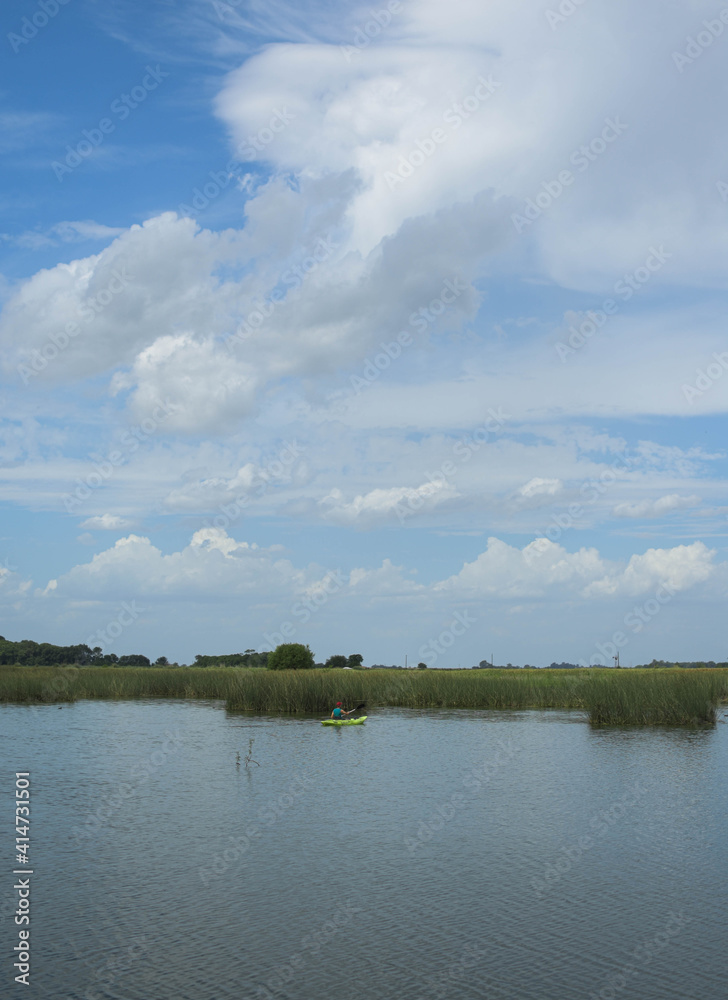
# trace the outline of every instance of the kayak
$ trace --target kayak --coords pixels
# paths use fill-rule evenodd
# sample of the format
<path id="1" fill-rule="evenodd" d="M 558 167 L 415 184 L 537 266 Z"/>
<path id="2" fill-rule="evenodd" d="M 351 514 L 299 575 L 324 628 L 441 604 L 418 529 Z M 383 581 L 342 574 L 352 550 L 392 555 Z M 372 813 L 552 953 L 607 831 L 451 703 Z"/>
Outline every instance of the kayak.
<path id="1" fill-rule="evenodd" d="M 364 716 L 359 718 L 351 720 L 344 720 L 328 719 L 322 721 L 322 725 L 340 726 L 349 725 L 355 725 L 362 724 L 368 718 Z"/>

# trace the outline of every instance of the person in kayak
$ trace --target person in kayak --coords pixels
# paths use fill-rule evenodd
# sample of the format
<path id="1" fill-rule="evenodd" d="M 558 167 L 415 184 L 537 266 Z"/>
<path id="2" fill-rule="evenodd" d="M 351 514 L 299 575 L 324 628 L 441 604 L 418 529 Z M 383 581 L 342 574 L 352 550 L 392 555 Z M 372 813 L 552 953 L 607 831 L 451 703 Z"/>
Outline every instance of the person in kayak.
<path id="1" fill-rule="evenodd" d="M 347 712 L 342 709 L 342 703 L 338 701 L 336 706 L 332 712 L 331 717 L 333 719 L 342 719 L 342 717 L 352 713 L 351 712 Z"/>

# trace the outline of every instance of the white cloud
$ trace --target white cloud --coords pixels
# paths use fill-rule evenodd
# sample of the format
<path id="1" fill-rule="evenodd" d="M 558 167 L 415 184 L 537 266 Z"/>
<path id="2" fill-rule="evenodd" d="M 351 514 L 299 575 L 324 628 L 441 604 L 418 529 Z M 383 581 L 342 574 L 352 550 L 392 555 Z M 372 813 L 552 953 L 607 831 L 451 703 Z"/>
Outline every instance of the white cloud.
<path id="1" fill-rule="evenodd" d="M 325 519 L 341 524 L 368 526 L 393 520 L 403 522 L 413 514 L 432 511 L 444 501 L 458 496 L 458 492 L 443 480 L 425 482 L 416 488 L 404 487 L 394 487 L 386 489 L 375 489 L 363 495 L 357 495 L 351 501 L 346 501 L 341 490 L 335 487 L 319 504 Z"/>
<path id="2" fill-rule="evenodd" d="M 82 522 L 81 527 L 93 530 L 123 530 L 130 527 L 131 523 L 128 519 L 115 515 L 107 513 L 102 515 L 91 517 Z"/>
<path id="3" fill-rule="evenodd" d="M 677 494 L 670 494 L 654 500 L 644 500 L 637 503 L 620 503 L 613 508 L 612 513 L 615 517 L 624 518 L 641 518 L 646 517 L 655 518 L 663 516 L 675 510 L 692 507 L 700 503 L 700 497 L 695 495 L 687 496 L 681 496 Z"/>
<path id="4" fill-rule="evenodd" d="M 44 249 L 66 243 L 90 241 L 106 241 L 124 233 L 125 229 L 117 227 L 110 227 L 91 220 L 82 221 L 64 221 L 57 223 L 45 230 L 28 230 L 17 235 L 7 234 L 0 234 L 0 239 L 28 249 Z"/>
<path id="5" fill-rule="evenodd" d="M 642 555 L 633 555 L 623 572 L 609 574 L 600 580 L 596 580 L 586 588 L 585 595 L 592 597 L 619 594 L 634 596 L 648 593 L 660 586 L 665 586 L 674 592 L 683 591 L 709 579 L 715 572 L 714 557 L 717 551 L 708 549 L 703 542 L 698 541 L 688 545 L 681 545 L 671 549 L 650 549 Z"/>
<path id="6" fill-rule="evenodd" d="M 204 528 L 194 533 L 188 546 L 180 551 L 165 555 L 145 537 L 132 534 L 117 541 L 113 547 L 94 556 L 90 563 L 80 565 L 47 585 L 55 596 L 107 599 L 119 595 L 200 597 L 216 595 L 230 597 L 280 589 L 285 593 L 306 582 L 306 573 L 296 570 L 273 550 L 260 549 L 255 543 L 237 542 L 220 529 Z"/>
<path id="7" fill-rule="evenodd" d="M 117 374 L 112 381 L 111 394 L 133 388 L 130 409 L 136 420 L 146 417 L 163 402 L 171 404 L 172 412 L 165 422 L 166 430 L 190 433 L 215 432 L 232 428 L 253 409 L 257 378 L 254 366 L 233 360 L 211 340 L 198 341 L 191 333 L 160 337 L 137 356 L 130 371 Z"/>
<path id="8" fill-rule="evenodd" d="M 518 494 L 525 498 L 531 498 L 537 496 L 554 496 L 563 489 L 563 485 L 559 479 L 543 479 L 536 476 L 518 490 Z"/>
<path id="9" fill-rule="evenodd" d="M 520 598 L 526 596 L 536 597 L 550 593 L 553 588 L 579 589 L 604 573 L 605 564 L 595 548 L 581 549 L 573 555 L 561 546 L 544 539 L 537 539 L 522 550 L 509 545 L 498 538 L 489 538 L 487 548 L 475 561 L 465 564 L 458 574 L 437 585 L 438 590 L 502 599 Z"/>
<path id="10" fill-rule="evenodd" d="M 412 582 L 409 573 L 385 560 L 380 569 L 351 568 L 347 585 L 358 593 L 375 595 L 380 584 L 391 594 L 406 596 L 416 593 L 431 600 L 487 598 L 506 602 L 515 598 L 551 596 L 555 601 L 568 593 L 575 599 L 605 597 L 620 593 L 635 595 L 647 593 L 662 583 L 677 591 L 689 589 L 713 575 L 715 550 L 708 550 L 702 542 L 665 549 L 650 549 L 642 555 L 633 555 L 625 567 L 605 561 L 595 548 L 582 548 L 572 553 L 542 537 L 520 549 L 491 536 L 484 551 L 472 562 L 466 562 L 457 574 L 427 587 Z M 210 527 L 196 531 L 185 549 L 165 555 L 145 537 L 132 534 L 117 541 L 114 546 L 48 584 L 45 592 L 67 597 L 88 598 L 120 594 L 204 597 L 279 593 L 278 599 L 318 587 L 326 572 L 316 567 L 298 568 L 279 555 L 280 547 L 260 548 L 256 543 L 238 542 L 221 529 Z"/>

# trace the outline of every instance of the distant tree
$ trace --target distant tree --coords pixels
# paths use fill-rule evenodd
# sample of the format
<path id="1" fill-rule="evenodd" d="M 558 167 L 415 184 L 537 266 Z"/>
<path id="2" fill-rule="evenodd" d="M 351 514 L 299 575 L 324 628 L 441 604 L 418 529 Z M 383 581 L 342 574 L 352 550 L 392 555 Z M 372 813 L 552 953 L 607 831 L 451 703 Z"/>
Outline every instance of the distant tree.
<path id="1" fill-rule="evenodd" d="M 353 668 L 362 666 L 363 661 L 363 655 L 359 654 L 350 654 L 348 658 L 348 666 Z"/>
<path id="2" fill-rule="evenodd" d="M 240 667 L 253 668 L 266 666 L 269 654 L 265 652 L 257 652 L 253 649 L 242 653 L 216 655 L 210 655 L 196 654 L 195 659 L 195 666 L 204 668 L 209 667 Z"/>
<path id="3" fill-rule="evenodd" d="M 333 655 L 328 658 L 324 665 L 325 667 L 342 668 L 350 665 L 347 657 L 343 655 Z"/>
<path id="4" fill-rule="evenodd" d="M 160 656 L 155 662 L 155 666 L 168 666 L 169 664 L 168 660 L 166 656 Z"/>
<path id="5" fill-rule="evenodd" d="M 419 662 L 417 665 L 418 670 L 419 669 L 427 669 L 427 664 L 423 662 Z"/>
<path id="6" fill-rule="evenodd" d="M 118 666 L 145 666 L 147 667 L 151 665 L 149 659 L 141 654 L 130 654 L 119 657 Z"/>
<path id="7" fill-rule="evenodd" d="M 314 656 L 308 645 L 297 643 L 288 643 L 277 646 L 275 650 L 269 654 L 267 665 L 269 669 L 283 670 L 290 669 L 309 669 L 315 666 Z"/>

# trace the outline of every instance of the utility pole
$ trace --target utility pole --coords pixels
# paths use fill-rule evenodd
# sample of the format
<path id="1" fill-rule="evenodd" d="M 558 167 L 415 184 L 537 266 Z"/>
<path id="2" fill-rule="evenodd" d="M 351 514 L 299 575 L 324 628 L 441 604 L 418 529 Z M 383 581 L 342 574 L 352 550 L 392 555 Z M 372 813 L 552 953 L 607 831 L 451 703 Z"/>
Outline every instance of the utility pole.
<path id="1" fill-rule="evenodd" d="M 615 668 L 619 669 L 620 668 L 619 655 L 619 651 L 616 656 L 612 657 L 614 661 Z"/>

